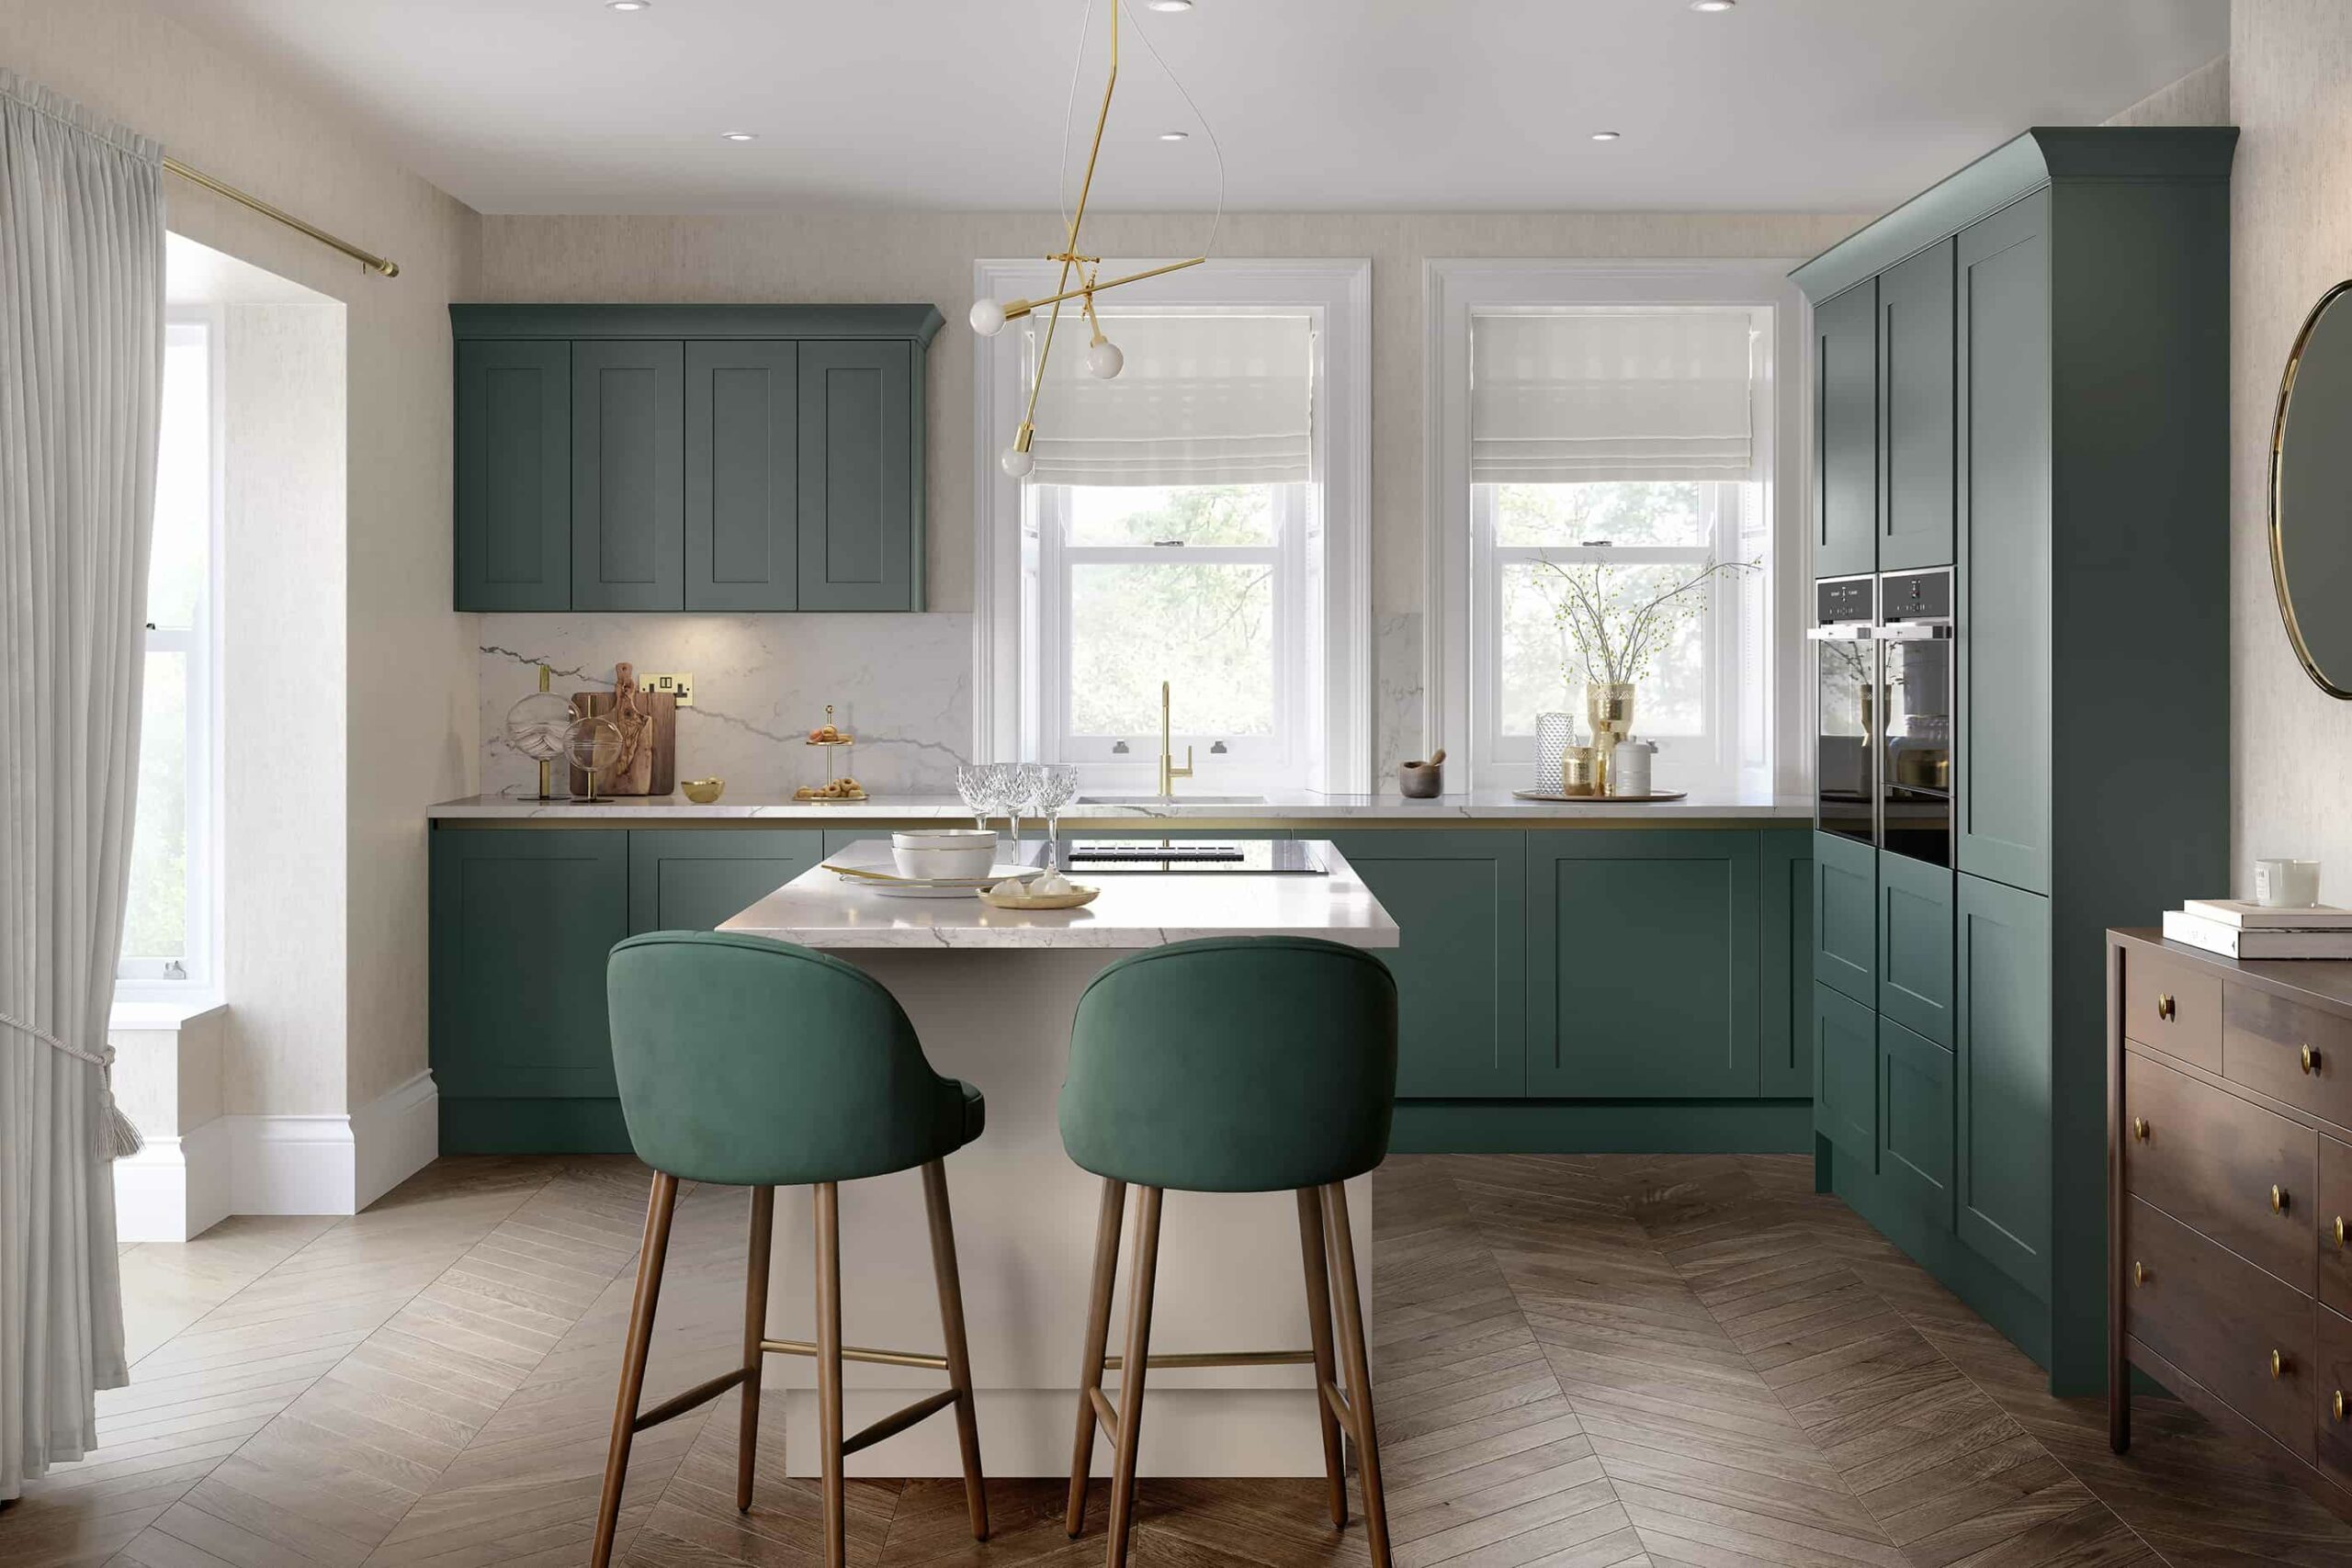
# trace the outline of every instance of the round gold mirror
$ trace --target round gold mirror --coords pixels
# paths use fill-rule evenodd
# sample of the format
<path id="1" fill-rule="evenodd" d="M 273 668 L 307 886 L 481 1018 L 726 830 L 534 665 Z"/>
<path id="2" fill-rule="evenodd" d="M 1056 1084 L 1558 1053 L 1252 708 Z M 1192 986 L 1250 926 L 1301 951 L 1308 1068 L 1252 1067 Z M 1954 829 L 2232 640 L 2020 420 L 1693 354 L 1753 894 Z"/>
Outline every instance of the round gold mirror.
<path id="1" fill-rule="evenodd" d="M 2287 634 L 2304 669 L 2320 687 L 2337 698 L 2352 699 L 2352 280 L 2331 288 L 2312 310 L 2295 340 L 2278 393 L 2270 455 L 2269 542 L 2275 589 Z"/>

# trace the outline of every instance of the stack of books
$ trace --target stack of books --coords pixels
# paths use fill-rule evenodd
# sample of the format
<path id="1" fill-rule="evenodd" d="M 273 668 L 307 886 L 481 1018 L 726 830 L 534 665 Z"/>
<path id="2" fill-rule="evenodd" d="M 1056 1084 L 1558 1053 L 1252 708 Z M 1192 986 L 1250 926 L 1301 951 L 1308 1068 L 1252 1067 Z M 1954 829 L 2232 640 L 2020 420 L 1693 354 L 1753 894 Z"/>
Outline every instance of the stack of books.
<path id="1" fill-rule="evenodd" d="M 2222 955 L 2244 960 L 2301 959 L 2352 959 L 2352 910 L 2334 907 L 2269 908 L 2235 900 L 2188 900 L 2183 908 L 2164 913 L 2163 936 Z"/>

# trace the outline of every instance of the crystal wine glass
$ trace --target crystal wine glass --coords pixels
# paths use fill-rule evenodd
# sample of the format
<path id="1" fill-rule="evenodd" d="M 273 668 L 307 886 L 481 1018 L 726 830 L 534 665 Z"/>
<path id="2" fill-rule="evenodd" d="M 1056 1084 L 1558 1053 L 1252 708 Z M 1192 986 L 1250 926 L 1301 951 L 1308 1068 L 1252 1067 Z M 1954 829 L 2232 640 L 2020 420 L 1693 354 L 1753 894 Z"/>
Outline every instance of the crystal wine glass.
<path id="1" fill-rule="evenodd" d="M 1035 808 L 1045 819 L 1048 835 L 1047 869 L 1058 871 L 1057 815 L 1076 795 L 1079 785 L 1078 769 L 1069 764 L 1044 764 L 1035 766 Z"/>
<path id="2" fill-rule="evenodd" d="M 959 763 L 956 773 L 956 790 L 965 807 L 975 815 L 976 829 L 986 830 L 988 817 L 993 806 L 988 765 L 976 762 Z"/>
<path id="3" fill-rule="evenodd" d="M 1007 816 L 1011 840 L 1011 857 L 1017 862 L 1020 843 L 1020 812 L 1026 803 L 1027 790 L 1019 763 L 996 762 L 985 765 L 985 782 L 990 813 Z"/>

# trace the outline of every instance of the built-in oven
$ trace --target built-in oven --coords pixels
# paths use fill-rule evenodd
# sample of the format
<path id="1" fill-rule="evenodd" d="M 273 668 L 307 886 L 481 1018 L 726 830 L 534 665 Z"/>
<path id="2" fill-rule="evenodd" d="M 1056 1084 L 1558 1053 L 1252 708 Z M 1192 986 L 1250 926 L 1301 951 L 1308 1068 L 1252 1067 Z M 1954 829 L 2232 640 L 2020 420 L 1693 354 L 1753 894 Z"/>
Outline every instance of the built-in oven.
<path id="1" fill-rule="evenodd" d="M 1870 844 L 1876 840 L 1877 776 L 1874 739 L 1878 697 L 1876 578 L 1866 576 L 1817 581 L 1815 625 L 1805 634 L 1814 649 L 1816 693 L 1815 828 Z"/>
<path id="2" fill-rule="evenodd" d="M 1879 845 L 1883 849 L 1940 866 L 1951 864 L 1952 807 L 1953 636 L 1952 572 L 1947 568 L 1883 575 L 1879 583 L 1878 648 L 1884 739 L 1879 752 Z"/>
<path id="3" fill-rule="evenodd" d="M 1939 865 L 1951 864 L 1952 717 L 1952 581 L 1949 568 L 1883 575 L 1821 580 L 1816 584 L 1816 623 L 1806 634 L 1814 648 L 1817 724 L 1815 820 L 1819 829 Z"/>

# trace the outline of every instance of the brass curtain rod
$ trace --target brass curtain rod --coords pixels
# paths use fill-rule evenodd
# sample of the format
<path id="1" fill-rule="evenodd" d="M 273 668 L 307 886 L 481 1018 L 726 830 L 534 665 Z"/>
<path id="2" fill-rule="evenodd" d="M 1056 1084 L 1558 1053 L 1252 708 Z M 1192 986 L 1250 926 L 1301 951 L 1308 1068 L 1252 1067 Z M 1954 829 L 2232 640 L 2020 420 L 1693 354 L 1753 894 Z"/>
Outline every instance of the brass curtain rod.
<path id="1" fill-rule="evenodd" d="M 399 276 L 399 265 L 390 259 L 371 254 L 273 205 L 166 155 L 163 160 L 164 169 L 296 230 L 360 263 L 367 269 L 388 278 Z"/>

